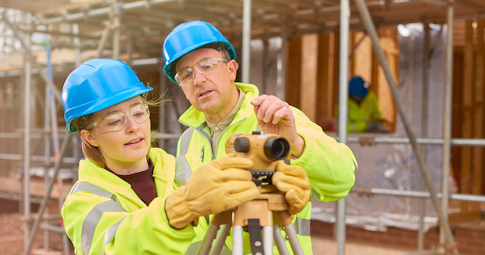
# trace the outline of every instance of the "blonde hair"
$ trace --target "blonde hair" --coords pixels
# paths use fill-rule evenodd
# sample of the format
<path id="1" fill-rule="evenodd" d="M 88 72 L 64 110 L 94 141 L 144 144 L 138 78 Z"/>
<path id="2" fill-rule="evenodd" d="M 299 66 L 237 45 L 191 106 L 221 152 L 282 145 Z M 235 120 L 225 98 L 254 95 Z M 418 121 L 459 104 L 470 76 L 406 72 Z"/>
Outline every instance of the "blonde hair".
<path id="1" fill-rule="evenodd" d="M 105 160 L 99 148 L 92 145 L 81 136 L 82 140 L 82 150 L 86 158 L 87 158 L 94 163 L 100 167 L 105 168 L 106 164 L 105 165 Z M 143 103 L 149 106 L 149 109 L 153 107 L 157 107 L 166 101 L 160 99 L 165 95 L 162 95 L 154 99 L 148 99 L 152 97 L 151 96 L 151 91 L 139 96 L 140 96 Z M 92 122 L 93 113 L 86 115 L 78 118 L 73 121 L 73 125 L 79 130 L 87 130 L 86 126 L 89 126 Z M 156 145 L 156 139 L 151 138 L 151 144 L 150 148 L 155 147 Z M 150 133 L 150 137 L 157 133 L 155 130 Z"/>

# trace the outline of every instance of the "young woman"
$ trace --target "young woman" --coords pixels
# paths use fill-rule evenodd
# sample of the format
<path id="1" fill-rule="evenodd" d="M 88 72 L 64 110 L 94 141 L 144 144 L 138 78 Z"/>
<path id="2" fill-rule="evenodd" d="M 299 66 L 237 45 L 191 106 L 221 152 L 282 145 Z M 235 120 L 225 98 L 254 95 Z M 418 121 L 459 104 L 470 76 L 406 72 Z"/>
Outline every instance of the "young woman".
<path id="1" fill-rule="evenodd" d="M 62 211 L 65 229 L 78 254 L 185 254 L 195 234 L 192 222 L 197 222 L 198 217 L 223 212 L 244 202 L 255 199 L 259 194 L 250 172 L 242 169 L 252 166 L 252 162 L 248 159 L 229 157 L 219 159 L 197 169 L 184 186 L 179 187 L 175 180 L 176 167 L 182 167 L 173 156 L 158 148 L 151 148 L 150 106 L 157 105 L 146 99 L 147 92 L 153 90 L 139 81 L 133 70 L 120 61 L 111 59 L 94 59 L 86 62 L 72 72 L 66 80 L 62 92 L 62 98 L 67 130 L 70 134 L 80 132 L 82 140 L 82 148 L 86 158 L 79 163 L 79 178 L 66 199 Z"/>

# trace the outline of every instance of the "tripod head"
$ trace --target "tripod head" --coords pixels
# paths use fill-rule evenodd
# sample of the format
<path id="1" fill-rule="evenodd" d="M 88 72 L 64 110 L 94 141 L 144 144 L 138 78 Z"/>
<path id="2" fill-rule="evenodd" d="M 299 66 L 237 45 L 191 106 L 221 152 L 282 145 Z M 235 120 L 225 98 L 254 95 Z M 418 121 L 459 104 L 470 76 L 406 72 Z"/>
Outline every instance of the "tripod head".
<path id="1" fill-rule="evenodd" d="M 281 254 L 289 254 L 285 244 L 285 240 L 282 236 L 279 226 L 283 227 L 295 255 L 304 255 L 292 224 L 292 219 L 287 210 L 288 204 L 284 197 L 272 183 L 272 178 L 279 160 L 289 163 L 289 156 L 290 148 L 289 143 L 285 138 L 272 134 L 264 134 L 260 132 L 254 132 L 250 134 L 235 134 L 228 138 L 225 145 L 226 153 L 235 153 L 236 157 L 250 158 L 254 164 L 249 170 L 252 174 L 252 178 L 262 193 L 256 199 L 242 203 L 233 211 L 228 211 L 214 215 L 209 226 L 208 230 L 198 251 L 198 255 L 215 254 L 219 255 L 232 226 L 233 245 L 232 254 L 237 255 L 243 255 L 243 230 L 249 232 L 252 254 L 273 255 L 273 240 Z M 221 233 L 216 233 L 221 225 Z"/>
<path id="2" fill-rule="evenodd" d="M 249 158 L 253 161 L 254 165 L 249 169 L 253 176 L 253 181 L 259 186 L 273 185 L 271 180 L 275 170 L 277 162 L 288 158 L 290 150 L 289 142 L 283 137 L 272 134 L 264 134 L 260 131 L 256 131 L 251 134 L 237 134 L 230 136 L 227 140 L 225 145 L 226 149 L 226 153 L 234 153 L 235 151 L 237 157 Z"/>

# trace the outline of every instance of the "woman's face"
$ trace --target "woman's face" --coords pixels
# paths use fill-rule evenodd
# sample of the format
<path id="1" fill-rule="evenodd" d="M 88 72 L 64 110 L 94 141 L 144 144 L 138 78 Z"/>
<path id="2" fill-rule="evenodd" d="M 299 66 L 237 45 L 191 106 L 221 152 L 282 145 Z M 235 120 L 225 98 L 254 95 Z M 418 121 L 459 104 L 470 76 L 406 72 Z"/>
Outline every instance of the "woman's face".
<path id="1" fill-rule="evenodd" d="M 136 168 L 146 169 L 147 163 L 146 158 L 151 144 L 150 133 L 151 128 L 150 123 L 150 118 L 144 114 L 144 105 L 140 96 L 137 96 L 110 107 L 94 113 L 92 119 L 97 124 L 89 130 L 82 130 L 81 135 L 92 145 L 99 148 L 105 160 L 106 166 L 113 171 L 118 172 L 130 171 Z"/>

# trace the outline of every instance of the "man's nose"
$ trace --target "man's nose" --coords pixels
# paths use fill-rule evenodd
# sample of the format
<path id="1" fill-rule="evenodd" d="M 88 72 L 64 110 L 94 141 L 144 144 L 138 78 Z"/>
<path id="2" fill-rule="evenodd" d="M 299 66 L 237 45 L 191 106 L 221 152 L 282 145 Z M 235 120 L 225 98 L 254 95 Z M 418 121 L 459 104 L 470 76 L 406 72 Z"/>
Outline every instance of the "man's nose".
<path id="1" fill-rule="evenodd" d="M 202 85 L 202 83 L 206 81 L 206 77 L 205 76 L 200 70 L 196 69 L 195 71 L 194 69 L 194 85 Z"/>

